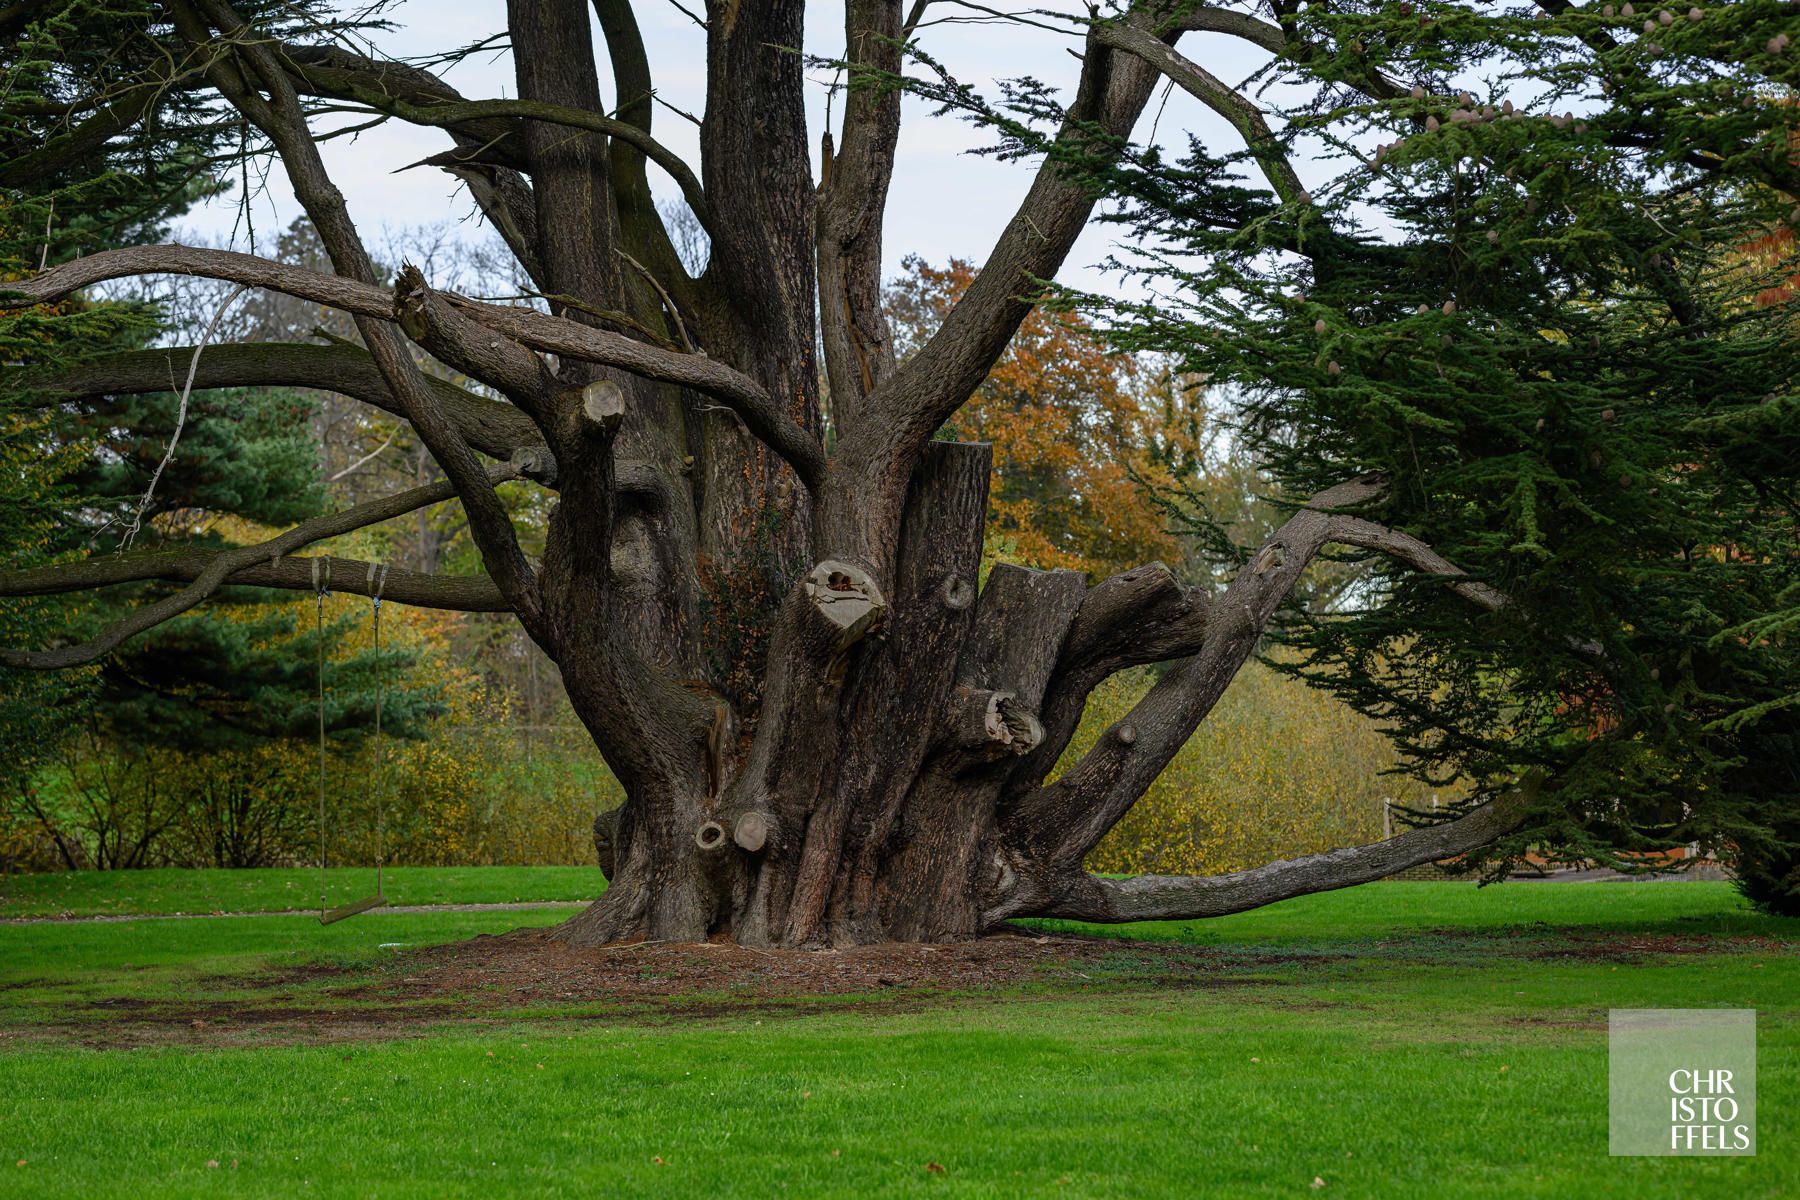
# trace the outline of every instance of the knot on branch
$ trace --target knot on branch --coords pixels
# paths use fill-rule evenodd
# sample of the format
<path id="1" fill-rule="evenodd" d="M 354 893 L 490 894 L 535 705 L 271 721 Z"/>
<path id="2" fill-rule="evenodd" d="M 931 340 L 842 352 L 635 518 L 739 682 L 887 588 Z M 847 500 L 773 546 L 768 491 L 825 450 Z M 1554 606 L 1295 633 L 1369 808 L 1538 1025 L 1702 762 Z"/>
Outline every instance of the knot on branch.
<path id="1" fill-rule="evenodd" d="M 780 822 L 773 814 L 757 809 L 750 809 L 739 815 L 733 825 L 733 841 L 743 850 L 752 854 L 774 849 L 782 843 Z"/>
<path id="2" fill-rule="evenodd" d="M 981 750 L 987 756 L 1024 755 L 1041 743 L 1045 732 L 1038 718 L 1013 692 L 963 687 L 958 688 L 952 698 L 949 735 L 952 742 L 959 748 Z"/>
<path id="3" fill-rule="evenodd" d="M 548 446 L 543 445 L 519 446 L 510 455 L 508 460 L 510 471 L 519 477 L 531 479 L 546 486 L 554 486 L 557 476 L 557 463 Z"/>
<path id="4" fill-rule="evenodd" d="M 422 342 L 428 335 L 430 324 L 426 309 L 429 297 L 429 287 L 418 268 L 409 262 L 403 265 L 395 284 L 394 316 L 406 335 L 415 342 Z"/>
<path id="5" fill-rule="evenodd" d="M 579 415 L 588 430 L 604 439 L 609 439 L 614 436 L 622 424 L 626 409 L 625 397 L 622 389 L 611 380 L 601 379 L 588 384 L 578 392 Z"/>
<path id="6" fill-rule="evenodd" d="M 887 615 L 886 600 L 870 575 L 851 563 L 829 559 L 822 561 L 809 572 L 803 583 L 812 635 L 830 655 L 840 655 L 881 626 Z"/>
<path id="7" fill-rule="evenodd" d="M 724 826 L 716 820 L 706 820 L 699 825 L 695 834 L 695 844 L 703 852 L 716 852 L 726 845 L 728 838 Z"/>

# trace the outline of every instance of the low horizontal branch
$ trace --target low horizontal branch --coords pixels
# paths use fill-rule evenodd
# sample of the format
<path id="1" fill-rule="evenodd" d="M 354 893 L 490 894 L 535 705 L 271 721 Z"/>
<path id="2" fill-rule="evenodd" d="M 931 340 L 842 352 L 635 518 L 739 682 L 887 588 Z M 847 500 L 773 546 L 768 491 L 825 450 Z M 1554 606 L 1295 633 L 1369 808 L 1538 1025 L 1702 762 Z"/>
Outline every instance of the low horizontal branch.
<path id="1" fill-rule="evenodd" d="M 198 579 L 219 552 L 195 549 L 125 557 L 97 559 L 54 567 L 0 573 L 0 595 L 17 596 L 60 594 L 144 581 L 191 582 Z M 384 599 L 416 607 L 466 612 L 504 612 L 512 610 L 486 575 L 444 576 L 390 568 L 382 592 Z M 312 591 L 311 557 L 284 557 L 234 571 L 224 581 L 225 585 L 266 587 L 284 590 Z M 334 591 L 360 595 L 370 594 L 365 578 L 369 563 L 328 555 Z"/>
<path id="2" fill-rule="evenodd" d="M 389 568 L 381 592 L 383 600 L 414 607 L 457 612 L 509 612 L 513 610 L 489 575 L 440 575 Z M 308 592 L 313 590 L 312 557 L 285 557 L 233 572 L 224 582 L 230 586 L 249 586 Z M 323 564 L 329 564 L 332 591 L 367 597 L 372 592 L 367 582 L 368 561 L 323 555 Z M 195 578 L 199 572 L 198 565 L 176 564 L 157 577 L 172 581 Z"/>
<path id="3" fill-rule="evenodd" d="M 1119 880 L 1084 876 L 1079 885 L 1037 915 L 1109 923 L 1149 920 L 1182 920 L 1223 916 L 1299 896 L 1372 882 L 1424 863 L 1459 857 L 1488 845 L 1520 825 L 1541 791 L 1542 775 L 1535 772 L 1518 785 L 1456 819 L 1414 829 L 1384 841 L 1286 860 L 1226 875 L 1201 877 L 1151 875 Z"/>
<path id="4" fill-rule="evenodd" d="M 251 582 L 235 577 L 256 565 L 278 566 L 280 557 L 315 542 L 354 531 L 457 496 L 456 488 L 448 481 L 439 481 L 306 521 L 264 542 L 205 553 L 193 563 L 195 569 L 185 588 L 154 603 L 137 607 L 87 642 L 37 651 L 0 650 L 0 665 L 35 670 L 61 669 L 96 662 L 126 641 L 201 604 L 228 581 Z M 87 564 L 68 564 L 0 574 L 0 594 L 46 594 L 79 590 L 96 584 L 77 582 Z M 510 465 L 489 471 L 492 482 L 518 477 L 518 468 Z M 153 575 L 121 573 L 107 582 L 166 577 L 166 572 Z M 154 559 L 119 559 L 140 571 Z M 309 563 L 306 587 L 313 586 Z"/>

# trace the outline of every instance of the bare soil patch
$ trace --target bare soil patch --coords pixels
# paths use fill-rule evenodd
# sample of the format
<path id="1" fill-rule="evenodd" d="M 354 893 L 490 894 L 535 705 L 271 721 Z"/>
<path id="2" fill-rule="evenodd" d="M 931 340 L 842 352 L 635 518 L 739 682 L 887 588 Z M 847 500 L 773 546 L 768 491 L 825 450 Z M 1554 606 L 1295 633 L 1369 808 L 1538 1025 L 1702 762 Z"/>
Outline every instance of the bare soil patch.
<path id="1" fill-rule="evenodd" d="M 649 1021 L 832 1011 L 890 1012 L 1032 987 L 1107 987 L 1152 982 L 1167 986 L 1222 986 L 1258 982 L 1243 973 L 1261 961 L 1199 948 L 1062 935 L 1001 934 L 959 944 L 889 944 L 821 951 L 753 950 L 724 941 L 705 945 L 642 943 L 578 949 L 529 929 L 444 945 L 398 950 L 390 961 L 372 970 L 316 964 L 249 977 L 215 976 L 182 1001 L 112 996 L 63 1012 L 70 1019 L 12 1030 L 13 1037 L 74 1041 L 96 1047 L 310 1043 L 411 1036 L 453 1027 L 479 1028 L 517 1021 Z"/>
<path id="2" fill-rule="evenodd" d="M 1586 932 L 1564 932 L 1564 944 L 1542 947 L 1533 954 L 1537 958 L 1632 962 L 1652 957 L 1758 952 L 1765 953 L 1780 952 L 1792 948 L 1779 939 L 1752 935 L 1724 935 L 1700 933 L 1662 934 L 1629 934 Z"/>

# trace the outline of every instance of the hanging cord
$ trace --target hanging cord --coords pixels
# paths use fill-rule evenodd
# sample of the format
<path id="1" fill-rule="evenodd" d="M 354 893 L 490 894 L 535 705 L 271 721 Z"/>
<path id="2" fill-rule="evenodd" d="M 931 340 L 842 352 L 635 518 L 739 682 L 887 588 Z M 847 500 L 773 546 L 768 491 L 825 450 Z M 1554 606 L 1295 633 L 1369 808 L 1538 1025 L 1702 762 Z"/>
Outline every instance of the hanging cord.
<path id="1" fill-rule="evenodd" d="M 370 564 L 368 576 L 368 587 L 373 607 L 373 633 L 376 679 L 374 733 L 377 758 L 377 883 L 376 896 L 384 897 L 385 821 L 385 806 L 387 790 L 387 757 L 382 739 L 382 718 L 385 682 L 385 672 L 381 655 L 381 596 L 387 573 L 385 565 Z"/>
<path id="2" fill-rule="evenodd" d="M 320 911 L 322 920 L 327 912 L 327 869 L 326 782 L 327 755 L 325 698 L 325 663 L 323 621 L 323 606 L 330 587 L 330 562 L 328 558 L 315 557 L 311 560 L 312 580 L 316 604 L 316 659 L 319 761 L 318 810 L 320 883 Z"/>

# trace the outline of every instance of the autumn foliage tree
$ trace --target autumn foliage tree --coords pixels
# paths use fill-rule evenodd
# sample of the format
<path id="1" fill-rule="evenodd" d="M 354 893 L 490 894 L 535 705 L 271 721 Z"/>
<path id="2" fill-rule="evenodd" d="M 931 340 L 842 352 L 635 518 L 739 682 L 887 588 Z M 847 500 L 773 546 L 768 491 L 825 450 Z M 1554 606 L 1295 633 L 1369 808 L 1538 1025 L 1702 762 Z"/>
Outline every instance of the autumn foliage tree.
<path id="1" fill-rule="evenodd" d="M 946 425 L 942 437 L 993 445 L 988 540 L 1006 560 L 1041 569 L 1075 569 L 1098 579 L 1150 560 L 1180 565 L 1182 551 L 1166 514 L 1154 503 L 1155 490 L 1197 469 L 1205 412 L 1155 364 L 1112 351 L 1083 315 L 1038 308 L 1025 318 L 1010 345 L 967 404 Z M 976 278 L 976 268 L 959 258 L 940 268 L 911 256 L 889 291 L 889 314 L 900 359 L 922 347 Z"/>

